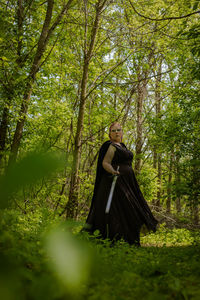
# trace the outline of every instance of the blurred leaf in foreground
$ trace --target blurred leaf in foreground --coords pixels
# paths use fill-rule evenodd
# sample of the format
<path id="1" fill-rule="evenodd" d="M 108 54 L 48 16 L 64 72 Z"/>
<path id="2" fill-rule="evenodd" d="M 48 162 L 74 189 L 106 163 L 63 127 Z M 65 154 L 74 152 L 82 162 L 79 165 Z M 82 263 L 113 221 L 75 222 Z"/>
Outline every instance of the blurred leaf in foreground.
<path id="1" fill-rule="evenodd" d="M 93 256 L 92 251 L 86 243 L 80 240 L 73 234 L 68 231 L 67 227 L 60 227 L 50 232 L 47 237 L 46 247 L 49 258 L 50 256 L 49 264 L 50 262 L 50 267 L 56 275 L 57 278 L 61 281 L 67 292 L 75 296 L 82 292 L 89 278 L 91 270 Z"/>
<path id="2" fill-rule="evenodd" d="M 50 153 L 41 153 L 29 153 L 22 159 L 18 162 L 14 163 L 9 167 L 4 175 L 0 179 L 0 208 L 6 208 L 9 204 L 8 200 L 12 194 L 16 192 L 22 188 L 28 185 L 37 183 L 37 181 L 44 177 L 49 175 L 59 169 L 65 166 L 66 162 L 62 156 L 56 154 Z"/>

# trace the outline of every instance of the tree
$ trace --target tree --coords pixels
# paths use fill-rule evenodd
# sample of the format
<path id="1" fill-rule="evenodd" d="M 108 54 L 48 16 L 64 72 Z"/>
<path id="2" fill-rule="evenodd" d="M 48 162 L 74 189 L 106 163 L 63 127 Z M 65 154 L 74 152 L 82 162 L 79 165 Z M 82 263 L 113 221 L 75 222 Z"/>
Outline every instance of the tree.
<path id="1" fill-rule="evenodd" d="M 23 44 L 23 35 L 26 36 L 27 32 L 22 32 L 25 27 L 27 31 L 31 26 L 29 21 L 28 23 L 28 14 L 32 15 L 31 4 L 23 3 L 22 0 L 18 0 L 17 7 L 11 4 L 9 14 L 14 13 L 17 23 L 15 30 L 17 31 L 17 42 L 13 40 L 16 53 L 14 58 L 17 65 L 18 72 L 23 72 L 24 76 L 23 80 L 24 82 L 22 91 L 23 95 L 20 108 L 15 131 L 11 146 L 11 153 L 9 161 L 15 160 L 17 156 L 18 151 L 22 137 L 23 130 L 26 118 L 32 90 L 36 79 L 36 75 L 40 69 L 41 65 L 47 60 L 48 56 L 42 61 L 45 51 L 53 33 L 63 17 L 69 9 L 73 0 L 69 0 L 67 3 L 63 4 L 55 19 L 52 21 L 54 2 L 53 0 L 48 0 L 45 16 L 42 28 L 41 27 L 38 40 L 32 49 Z M 2 151 L 5 146 L 6 133 L 6 129 L 8 125 L 8 111 L 9 107 L 7 101 L 6 102 L 2 118 L 1 126 L 2 130 L 1 139 L 1 145 Z M 10 85 L 8 79 L 7 82 L 3 82 L 4 87 L 8 89 L 10 97 L 12 95 L 12 91 L 6 87 Z M 26 41 L 28 44 L 30 36 L 28 37 Z M 7 74 L 6 67 L 3 72 Z M 9 75 L 12 79 L 12 74 Z M 36 48 L 35 52 L 32 51 Z"/>
<path id="2" fill-rule="evenodd" d="M 80 94 L 79 111 L 78 115 L 77 128 L 75 138 L 75 142 L 73 154 L 72 170 L 71 181 L 70 185 L 69 198 L 66 209 L 67 209 L 67 217 L 72 218 L 76 216 L 76 212 L 78 203 L 78 174 L 80 163 L 81 139 L 85 109 L 86 102 L 87 96 L 87 91 L 88 77 L 89 67 L 93 54 L 95 44 L 99 27 L 101 15 L 107 1 L 105 0 L 97 0 L 95 7 L 95 11 L 94 22 L 90 32 L 88 36 L 88 26 L 87 22 L 88 18 L 87 6 L 87 2 L 85 2 L 85 22 L 86 20 L 85 29 L 84 52 L 82 76 Z"/>

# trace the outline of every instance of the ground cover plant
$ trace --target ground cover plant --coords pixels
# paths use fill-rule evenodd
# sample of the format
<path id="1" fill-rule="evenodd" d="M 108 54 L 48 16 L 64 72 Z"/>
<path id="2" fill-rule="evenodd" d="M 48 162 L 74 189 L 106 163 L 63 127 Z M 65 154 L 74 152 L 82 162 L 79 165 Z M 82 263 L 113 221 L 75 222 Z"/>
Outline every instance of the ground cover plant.
<path id="1" fill-rule="evenodd" d="M 71 223 L 55 218 L 53 214 L 44 209 L 27 215 L 15 210 L 1 212 L 1 235 L 0 240 L 1 254 L 1 269 L 0 274 L 1 282 L 0 289 L 3 299 L 50 299 L 154 299 L 199 299 L 200 295 L 200 237 L 199 232 L 186 229 L 168 229 L 164 223 L 156 233 L 145 235 L 141 238 L 142 247 L 138 248 L 121 241 L 113 246 L 107 241 L 102 241 L 98 239 L 89 237 L 79 233 L 81 227 L 81 223 Z"/>

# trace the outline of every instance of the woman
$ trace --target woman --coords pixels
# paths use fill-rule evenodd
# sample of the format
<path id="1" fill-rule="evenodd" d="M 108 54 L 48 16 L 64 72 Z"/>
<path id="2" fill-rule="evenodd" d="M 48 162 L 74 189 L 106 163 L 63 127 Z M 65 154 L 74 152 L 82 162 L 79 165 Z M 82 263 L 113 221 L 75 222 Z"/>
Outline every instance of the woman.
<path id="1" fill-rule="evenodd" d="M 99 230 L 100 235 L 103 239 L 107 238 L 114 242 L 122 238 L 130 244 L 134 244 L 140 246 L 140 229 L 144 223 L 149 230 L 157 231 L 156 230 L 157 221 L 152 214 L 141 192 L 134 174 L 132 167 L 133 154 L 126 147 L 122 142 L 123 131 L 120 124 L 116 122 L 110 125 L 109 134 L 110 140 L 104 143 L 101 148 L 99 154 L 97 168 L 96 178 L 93 196 L 89 214 L 86 222 L 87 230 L 92 233 L 96 230 Z M 117 179 L 110 208 L 109 213 L 105 213 L 106 207 L 112 184 L 114 176 L 112 175 L 117 175 Z"/>

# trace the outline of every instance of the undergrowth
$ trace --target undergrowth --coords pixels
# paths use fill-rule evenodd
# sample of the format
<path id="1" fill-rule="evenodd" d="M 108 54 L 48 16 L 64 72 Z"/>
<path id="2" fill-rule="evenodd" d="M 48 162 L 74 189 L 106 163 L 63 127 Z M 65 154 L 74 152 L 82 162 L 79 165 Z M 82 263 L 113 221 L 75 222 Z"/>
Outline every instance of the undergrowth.
<path id="1" fill-rule="evenodd" d="M 98 300 L 96 299 L 110 300 L 143 299 L 147 300 L 166 299 L 200 299 L 200 236 L 199 232 L 181 228 L 168 229 L 165 224 L 161 224 L 157 232 L 148 234 L 141 237 L 141 247 L 130 246 L 121 240 L 113 246 L 107 241 L 91 238 L 85 234 L 79 233 L 81 227 L 80 223 L 62 221 L 47 210 L 43 209 L 26 215 L 14 210 L 1 210 L 1 224 L 0 249 L 1 253 L 0 290 L 1 298 L 5 300 L 21 300 L 25 299 L 36 300 L 45 299 L 50 300 L 81 299 Z"/>

